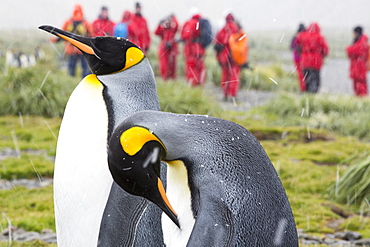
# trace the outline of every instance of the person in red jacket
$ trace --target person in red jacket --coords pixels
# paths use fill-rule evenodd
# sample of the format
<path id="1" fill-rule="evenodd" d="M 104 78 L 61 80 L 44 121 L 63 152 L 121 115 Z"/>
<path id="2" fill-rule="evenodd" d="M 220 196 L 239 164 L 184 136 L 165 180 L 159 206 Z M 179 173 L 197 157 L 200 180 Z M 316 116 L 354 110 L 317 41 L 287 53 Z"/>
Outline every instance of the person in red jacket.
<path id="1" fill-rule="evenodd" d="M 160 22 L 155 32 L 155 34 L 161 38 L 161 42 L 159 46 L 159 54 L 158 52 L 159 60 L 159 66 L 161 75 L 164 80 L 171 79 L 176 79 L 176 57 L 178 53 L 177 42 L 176 44 L 175 38 L 178 28 L 178 23 L 176 17 L 172 15 Z"/>
<path id="2" fill-rule="evenodd" d="M 198 86 L 204 84 L 205 74 L 206 72 L 204 62 L 205 50 L 202 46 L 198 40 L 198 38 L 200 35 L 200 31 L 199 26 L 201 17 L 197 9 L 192 9 L 191 11 L 193 14 L 190 20 L 187 21 L 184 25 L 181 34 L 181 38 L 184 42 L 184 47 L 185 65 L 186 63 L 185 72 L 188 83 L 192 86 Z"/>
<path id="3" fill-rule="evenodd" d="M 92 37 L 92 32 L 90 24 L 84 19 L 83 11 L 81 5 L 77 4 L 76 3 L 73 13 L 72 17 L 65 22 L 62 28 L 63 30 L 80 35 L 86 37 Z M 79 50 L 73 45 L 69 42 L 65 42 L 65 53 L 68 58 L 68 71 L 70 76 L 75 76 L 76 72 L 76 66 L 79 59 L 81 61 L 82 73 L 82 77 L 87 76 L 90 72 L 87 62 L 84 57 L 80 50 Z"/>
<path id="4" fill-rule="evenodd" d="M 239 85 L 240 66 L 235 63 L 232 58 L 229 43 L 230 36 L 235 33 L 238 32 L 239 28 L 232 14 L 228 14 L 226 17 L 226 23 L 222 29 L 216 34 L 215 43 L 215 47 L 217 54 L 217 58 L 218 62 L 221 67 L 222 71 L 221 82 L 221 87 L 223 91 L 224 96 L 224 100 L 226 100 L 230 97 L 236 98 Z"/>
<path id="5" fill-rule="evenodd" d="M 363 34 L 363 29 L 359 26 L 354 28 L 354 40 L 353 44 L 347 47 L 347 54 L 350 60 L 350 77 L 354 80 L 354 85 L 353 83 L 355 94 L 358 96 L 365 96 L 368 94 L 367 85 L 366 74 L 367 70 L 368 46 L 368 40 L 367 36 Z"/>
<path id="6" fill-rule="evenodd" d="M 135 13 L 133 17 L 132 16 L 131 24 L 133 32 L 131 41 L 137 45 L 138 45 L 146 54 L 148 50 L 150 45 L 151 40 L 146 19 L 142 16 L 141 11 L 141 7 L 140 3 L 136 3 Z"/>
<path id="7" fill-rule="evenodd" d="M 125 12 L 124 10 L 123 16 L 121 22 L 117 23 L 114 28 L 114 33 L 112 34 L 116 37 L 119 37 L 131 40 L 133 32 L 131 22 L 132 13 L 126 10 Z"/>
<path id="8" fill-rule="evenodd" d="M 108 12 L 108 8 L 104 6 L 101 8 L 101 12 L 98 18 L 98 19 L 95 20 L 92 25 L 94 34 L 95 37 L 100 36 L 113 36 L 113 32 L 115 25 L 115 23 L 110 20 L 109 17 Z"/>
<path id="9" fill-rule="evenodd" d="M 312 93 L 317 93 L 319 89 L 320 85 L 320 70 L 322 66 L 323 62 L 323 58 L 328 55 L 328 47 L 325 39 L 320 33 L 320 29 L 317 23 L 312 23 L 305 32 L 299 33 L 297 37 L 297 43 L 301 50 L 301 67 L 304 73 L 304 78 L 306 87 L 306 91 Z"/>
<path id="10" fill-rule="evenodd" d="M 297 72 L 299 83 L 299 87 L 301 92 L 303 92 L 306 90 L 305 86 L 304 75 L 300 65 L 301 57 L 301 49 L 297 43 L 297 38 L 298 34 L 305 31 L 305 27 L 304 24 L 299 24 L 299 26 L 298 30 L 296 34 L 292 39 L 291 43 L 290 48 L 293 52 L 293 57 L 295 65 L 296 66 L 295 69 Z"/>

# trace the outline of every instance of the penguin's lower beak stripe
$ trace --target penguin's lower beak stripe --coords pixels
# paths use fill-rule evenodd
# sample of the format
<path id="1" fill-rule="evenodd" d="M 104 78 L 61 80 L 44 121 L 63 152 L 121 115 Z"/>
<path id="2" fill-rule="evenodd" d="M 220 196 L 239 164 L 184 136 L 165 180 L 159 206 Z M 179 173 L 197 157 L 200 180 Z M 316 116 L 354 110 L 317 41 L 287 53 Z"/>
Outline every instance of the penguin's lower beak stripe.
<path id="1" fill-rule="evenodd" d="M 167 206 L 177 218 L 177 213 L 175 211 L 172 207 L 169 201 L 165 192 L 164 186 L 163 185 L 159 177 L 158 180 L 158 188 L 161 196 L 163 200 Z"/>
<path id="2" fill-rule="evenodd" d="M 88 54 L 95 55 L 95 54 L 92 48 L 91 47 L 76 40 L 68 37 L 61 34 L 56 34 L 60 37 L 69 42 L 76 47 L 82 51 Z"/>
<path id="3" fill-rule="evenodd" d="M 120 143 L 124 152 L 131 156 L 135 155 L 136 153 L 140 151 L 145 144 L 150 141 L 156 141 L 160 143 L 163 147 L 165 147 L 161 141 L 153 134 L 147 129 L 146 129 L 142 127 L 137 127 L 137 126 L 129 129 L 123 132 L 120 137 Z"/>

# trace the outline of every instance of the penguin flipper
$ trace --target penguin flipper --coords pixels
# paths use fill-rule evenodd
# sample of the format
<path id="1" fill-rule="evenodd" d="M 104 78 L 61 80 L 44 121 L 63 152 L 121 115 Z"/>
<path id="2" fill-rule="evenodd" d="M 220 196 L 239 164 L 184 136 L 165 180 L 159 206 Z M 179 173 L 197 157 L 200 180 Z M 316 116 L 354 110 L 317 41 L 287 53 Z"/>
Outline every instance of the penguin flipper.
<path id="1" fill-rule="evenodd" d="M 226 204 L 218 199 L 214 198 L 205 198 L 201 199 L 199 211 L 191 234 L 188 242 L 186 246 L 200 246 L 198 247 L 207 246 L 212 246 L 216 247 L 221 246 L 234 246 L 233 242 L 234 230 L 233 218 L 232 213 L 226 205 Z"/>

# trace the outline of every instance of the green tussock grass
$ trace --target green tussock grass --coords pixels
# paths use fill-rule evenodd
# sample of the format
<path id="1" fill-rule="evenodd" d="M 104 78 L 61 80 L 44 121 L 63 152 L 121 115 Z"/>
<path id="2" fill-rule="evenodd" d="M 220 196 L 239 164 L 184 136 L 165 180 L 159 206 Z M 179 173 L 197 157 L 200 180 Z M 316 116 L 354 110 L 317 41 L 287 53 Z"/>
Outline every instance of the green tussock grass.
<path id="1" fill-rule="evenodd" d="M 0 103 L 2 106 L 0 109 L 0 115 L 6 115 L 11 114 L 15 115 L 19 114 L 28 115 L 36 115 L 50 117 L 62 116 L 63 114 L 65 105 L 69 96 L 73 89 L 77 84 L 77 80 L 64 75 L 65 72 L 59 71 L 50 67 L 46 64 L 35 67 L 22 69 L 16 68 L 9 68 L 7 74 L 0 75 L 0 86 L 2 89 L 0 92 Z"/>
<path id="2" fill-rule="evenodd" d="M 332 186 L 330 191 L 332 195 L 334 200 L 340 203 L 355 204 L 361 205 L 367 208 L 370 204 L 370 159 L 369 152 L 365 152 L 363 157 L 351 162 L 352 163 L 346 172 L 334 186 Z"/>
<path id="3" fill-rule="evenodd" d="M 216 116 L 220 115 L 221 111 L 214 99 L 211 95 L 201 87 L 193 88 L 181 80 L 164 82 L 163 80 L 157 78 L 157 89 L 161 107 L 162 111 L 172 112 L 176 113 L 187 114 L 195 114 L 212 115 Z M 171 97 L 167 96 L 171 95 Z"/>
<path id="4" fill-rule="evenodd" d="M 315 95 L 307 94 L 299 95 L 286 93 L 282 93 L 277 97 L 261 108 L 262 118 L 267 120 L 263 123 L 269 126 L 274 125 L 305 126 L 312 129 L 326 129 L 332 132 L 345 136 L 355 136 L 363 140 L 370 140 L 370 116 L 368 113 L 370 110 L 370 99 L 366 98 L 358 98 L 353 96 L 333 95 Z"/>
<path id="5" fill-rule="evenodd" d="M 37 65 L 29 68 L 19 68 L 7 67 L 5 63 L 5 56 L 0 61 L 0 86 L 2 89 L 0 92 L 0 116 L 9 115 L 16 115 L 20 114 L 25 115 L 32 115 L 50 117 L 62 116 L 67 101 L 72 91 L 81 79 L 76 77 L 74 78 L 68 76 L 66 70 L 61 70 L 61 61 L 63 54 L 63 42 L 54 45 L 44 45 L 45 41 L 42 37 L 39 32 L 19 33 L 20 36 L 33 36 L 35 37 L 26 39 L 34 42 L 21 45 L 16 42 L 7 40 L 15 35 L 9 34 L 8 39 L 0 40 L 0 47 L 4 51 L 9 48 L 13 48 L 15 52 L 23 51 L 31 54 L 38 45 L 45 53 L 45 59 L 37 61 Z"/>

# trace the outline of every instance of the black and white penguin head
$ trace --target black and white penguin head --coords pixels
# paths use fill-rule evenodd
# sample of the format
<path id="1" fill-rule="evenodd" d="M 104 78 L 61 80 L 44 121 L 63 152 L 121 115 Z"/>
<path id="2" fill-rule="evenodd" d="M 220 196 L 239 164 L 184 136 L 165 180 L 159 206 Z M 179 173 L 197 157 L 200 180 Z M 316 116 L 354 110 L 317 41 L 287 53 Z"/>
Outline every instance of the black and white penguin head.
<path id="1" fill-rule="evenodd" d="M 82 51 L 87 61 L 92 72 L 97 75 L 105 75 L 119 72 L 127 69 L 141 62 L 145 57 L 144 53 L 140 49 L 139 47 L 126 39 L 108 36 L 91 38 L 81 36 L 50 26 L 45 25 L 38 28 L 41 29 L 57 36 L 69 42 L 80 50 Z"/>
<path id="2" fill-rule="evenodd" d="M 178 227 L 180 227 L 177 215 L 170 203 L 165 192 L 160 176 L 160 163 L 164 158 L 166 154 L 166 148 L 159 138 L 146 128 L 137 126 L 127 129 L 119 127 L 113 133 L 109 143 L 108 160 L 109 168 L 114 179 L 118 185 L 129 193 L 134 195 L 141 196 L 151 201 L 161 208 Z"/>

